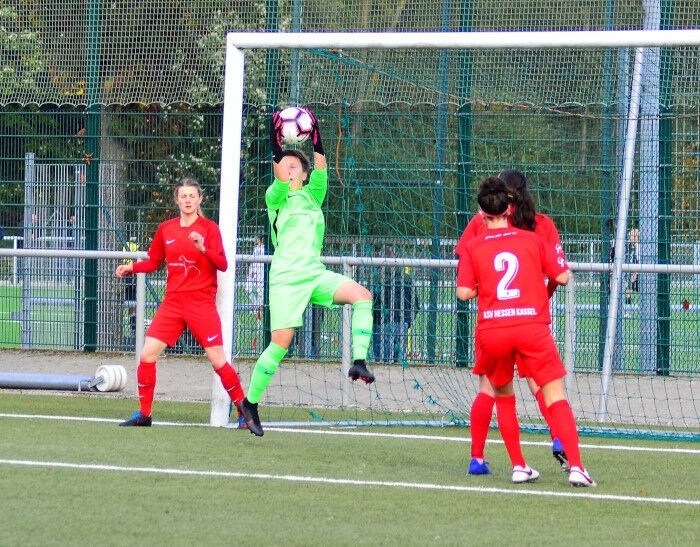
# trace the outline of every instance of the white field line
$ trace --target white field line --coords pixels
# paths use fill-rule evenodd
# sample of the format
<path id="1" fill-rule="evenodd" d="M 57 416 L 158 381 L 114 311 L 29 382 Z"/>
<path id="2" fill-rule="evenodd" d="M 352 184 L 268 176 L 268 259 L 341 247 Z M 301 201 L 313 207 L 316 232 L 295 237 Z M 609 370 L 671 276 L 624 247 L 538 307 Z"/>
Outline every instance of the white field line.
<path id="1" fill-rule="evenodd" d="M 0 465 L 39 467 L 47 467 L 96 471 L 160 474 L 175 476 L 194 476 L 267 480 L 362 486 L 371 486 L 457 492 L 466 492 L 500 494 L 515 494 L 542 497 L 579 498 L 610 501 L 640 502 L 673 505 L 700 506 L 700 500 L 598 494 L 591 490 L 572 492 L 559 492 L 525 489 L 513 489 L 425 483 L 413 483 L 397 481 L 378 481 L 306 476 L 247 473 L 228 471 L 198 470 L 171 468 L 137 467 L 46 461 L 0 459 Z M 265 430 L 289 433 L 359 436 L 366 437 L 408 439 L 450 442 L 471 442 L 469 437 L 458 437 L 384 433 L 359 431 L 353 428 L 340 430 L 335 429 L 327 430 L 274 427 L 267 426 Z M 0 413 L 0 418 L 40 419 L 105 423 L 120 423 L 118 419 L 41 415 Z M 649 451 L 660 452 L 700 454 L 700 450 L 680 449 L 670 449 L 605 445 L 582 445 L 582 448 Z M 155 426 L 200 427 L 211 427 L 206 423 L 155 422 Z M 522 442 L 529 445 L 549 446 L 550 442 Z"/>
<path id="2" fill-rule="evenodd" d="M 471 442 L 471 437 L 459 437 L 424 435 L 402 434 L 367 432 L 354 430 L 350 431 L 330 430 L 318 431 L 310 429 L 304 429 L 277 427 L 265 427 L 266 431 L 270 430 L 284 432 L 320 433 L 328 435 L 342 435 L 359 436 L 382 437 L 402 439 L 433 440 L 457 442 Z M 676 454 L 687 454 L 700 455 L 700 449 L 670 448 L 657 448 L 637 446 L 609 445 L 592 445 L 579 443 L 581 448 L 589 449 L 642 452 L 656 452 Z M 526 446 L 551 446 L 551 441 L 521 441 L 521 445 Z M 503 441 L 499 439 L 489 439 L 489 444 L 503 444 Z"/>
<path id="3" fill-rule="evenodd" d="M 381 487 L 453 492 L 465 492 L 533 496 L 542 497 L 579 498 L 606 501 L 639 502 L 658 504 L 700 506 L 700 500 L 644 497 L 603 494 L 595 494 L 590 491 L 582 492 L 557 492 L 538 490 L 483 487 L 473 487 L 461 485 L 447 485 L 428 483 L 416 483 L 396 481 L 378 481 L 290 475 L 282 475 L 225 471 L 181 469 L 174 468 L 138 467 L 46 461 L 0 459 L 0 465 L 73 469 L 93 471 L 157 474 L 175 476 L 190 476 L 268 480 L 298 483 L 314 483 L 319 484 Z"/>
<path id="4" fill-rule="evenodd" d="M 445 442 L 470 443 L 472 439 L 468 436 L 462 437 L 431 435 L 420 435 L 404 433 L 387 433 L 371 431 L 360 431 L 359 428 L 345 426 L 325 429 L 307 429 L 295 427 L 284 427 L 284 424 L 271 422 L 265 424 L 265 431 L 275 431 L 287 433 L 293 433 L 383 438 L 424 440 Z M 680 454 L 700 455 L 700 449 L 680 448 L 660 448 L 637 446 L 585 444 L 579 444 L 582 449 Z M 0 418 L 37 419 L 63 421 L 77 421 L 99 423 L 118 423 L 124 420 L 119 419 L 65 416 L 5 413 L 0 413 Z M 206 423 L 190 423 L 154 421 L 152 426 L 191 427 L 213 427 Z M 552 441 L 521 441 L 522 446 L 550 446 Z M 504 444 L 500 439 L 489 439 L 489 444 Z M 237 424 L 229 424 L 229 427 L 234 428 Z"/>

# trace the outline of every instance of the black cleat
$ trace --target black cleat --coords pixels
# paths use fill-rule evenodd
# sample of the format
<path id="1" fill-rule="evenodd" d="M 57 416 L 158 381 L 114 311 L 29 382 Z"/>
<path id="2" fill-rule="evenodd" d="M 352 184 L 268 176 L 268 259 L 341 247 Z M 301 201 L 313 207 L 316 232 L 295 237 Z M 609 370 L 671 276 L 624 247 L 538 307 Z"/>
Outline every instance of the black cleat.
<path id="1" fill-rule="evenodd" d="M 121 426 L 132 426 L 147 427 L 151 427 L 152 423 L 152 419 L 151 416 L 144 416 L 139 410 L 132 415 L 130 419 L 124 421 L 119 424 Z"/>
<path id="2" fill-rule="evenodd" d="M 560 441 L 556 437 L 553 442 L 552 454 L 555 459 L 559 464 L 561 468 L 564 473 L 569 473 L 570 469 L 569 462 L 562 445 Z"/>
<path id="3" fill-rule="evenodd" d="M 258 403 L 250 403 L 247 398 L 245 398 L 237 408 L 241 415 L 244 419 L 248 429 L 251 433 L 257 436 L 263 436 L 264 434 L 263 428 L 260 421 L 258 413 Z"/>
<path id="4" fill-rule="evenodd" d="M 364 360 L 355 360 L 352 367 L 348 370 L 348 377 L 354 381 L 359 379 L 363 380 L 367 384 L 372 384 L 375 380 L 375 376 L 366 368 L 366 364 Z"/>

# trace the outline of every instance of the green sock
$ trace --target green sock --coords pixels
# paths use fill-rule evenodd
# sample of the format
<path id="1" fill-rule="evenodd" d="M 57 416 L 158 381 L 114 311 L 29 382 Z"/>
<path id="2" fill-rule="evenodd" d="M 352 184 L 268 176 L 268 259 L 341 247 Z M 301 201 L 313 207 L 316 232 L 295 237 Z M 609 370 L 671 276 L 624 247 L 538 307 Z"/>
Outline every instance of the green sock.
<path id="1" fill-rule="evenodd" d="M 373 321 L 373 304 L 371 300 L 360 301 L 353 304 L 353 311 L 351 323 L 352 337 L 352 345 L 353 361 L 358 360 L 366 360 L 372 337 Z"/>
<path id="2" fill-rule="evenodd" d="M 248 391 L 247 396 L 248 401 L 255 404 L 259 402 L 263 392 L 269 384 L 280 363 L 288 351 L 272 341 L 269 345 L 262 353 L 257 361 L 252 374 Z"/>

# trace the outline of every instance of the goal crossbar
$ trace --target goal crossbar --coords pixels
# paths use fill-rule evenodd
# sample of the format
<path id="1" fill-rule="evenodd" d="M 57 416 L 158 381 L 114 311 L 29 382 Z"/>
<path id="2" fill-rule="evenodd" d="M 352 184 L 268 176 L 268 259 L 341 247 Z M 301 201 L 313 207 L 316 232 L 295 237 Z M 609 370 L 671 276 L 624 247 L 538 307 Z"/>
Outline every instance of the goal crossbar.
<path id="1" fill-rule="evenodd" d="M 350 49 L 407 49 L 411 48 L 432 49 L 458 49 L 558 48 L 565 47 L 598 48 L 619 47 L 671 47 L 700 45 L 700 29 L 677 29 L 673 30 L 576 31 L 539 31 L 519 32 L 515 31 L 455 32 L 411 32 L 407 33 L 375 32 L 350 33 L 346 32 L 281 32 L 269 33 L 232 31 L 228 33 L 228 44 L 241 49 L 264 48 L 301 49 L 345 48 Z"/>

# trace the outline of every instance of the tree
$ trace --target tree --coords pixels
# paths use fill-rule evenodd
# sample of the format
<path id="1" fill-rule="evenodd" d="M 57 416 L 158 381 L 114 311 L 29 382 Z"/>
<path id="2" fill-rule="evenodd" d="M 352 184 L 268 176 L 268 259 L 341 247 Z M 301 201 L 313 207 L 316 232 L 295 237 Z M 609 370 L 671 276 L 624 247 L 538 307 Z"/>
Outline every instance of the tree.
<path id="1" fill-rule="evenodd" d="M 46 66 L 41 50 L 41 40 L 38 32 L 24 29 L 22 25 L 16 9 L 11 6 L 0 6 L 0 57 L 2 61 L 0 65 L 0 104 L 5 104 L 9 102 L 17 102 L 17 98 L 23 98 L 29 103 L 38 95 L 39 81 L 45 75 Z"/>

